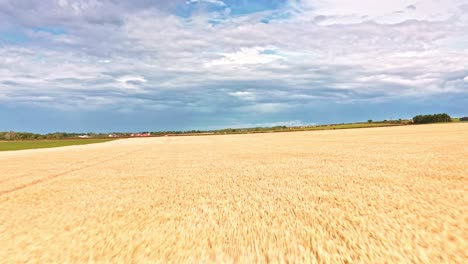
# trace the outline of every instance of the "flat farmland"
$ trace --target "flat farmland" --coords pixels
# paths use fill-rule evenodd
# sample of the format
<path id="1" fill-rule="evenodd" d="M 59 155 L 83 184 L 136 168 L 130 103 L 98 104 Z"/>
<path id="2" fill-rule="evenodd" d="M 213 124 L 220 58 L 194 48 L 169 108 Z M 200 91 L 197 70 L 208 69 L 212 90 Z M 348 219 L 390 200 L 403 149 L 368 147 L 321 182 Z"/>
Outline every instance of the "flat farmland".
<path id="1" fill-rule="evenodd" d="M 128 139 L 88 145 L 0 153 L 0 258 L 7 263 L 25 262 L 62 263 L 78 262 L 159 263 L 196 263 L 200 262 L 247 263 L 257 262 L 358 263 L 468 263 L 468 123 L 451 124 L 263 134 Z"/>

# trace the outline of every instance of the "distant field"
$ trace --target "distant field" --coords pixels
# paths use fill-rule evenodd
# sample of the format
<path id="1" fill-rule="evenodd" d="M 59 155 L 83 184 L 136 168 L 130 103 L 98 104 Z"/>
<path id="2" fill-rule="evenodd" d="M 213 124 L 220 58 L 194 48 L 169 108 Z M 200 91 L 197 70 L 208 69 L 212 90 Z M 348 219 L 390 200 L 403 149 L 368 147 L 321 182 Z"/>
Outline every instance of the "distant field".
<path id="1" fill-rule="evenodd" d="M 406 121 L 400 122 L 402 123 L 397 122 L 393 123 L 389 122 L 374 122 L 370 123 L 366 122 L 360 123 L 336 124 L 324 125 L 311 126 L 295 127 L 276 127 L 254 128 L 236 129 L 232 129 L 220 130 L 210 133 L 213 134 L 241 134 L 260 133 L 283 132 L 309 131 L 322 130 L 334 130 L 343 129 L 366 128 L 384 127 L 395 126 L 402 126 L 407 125 Z M 201 135 L 195 133 L 192 135 Z"/>
<path id="2" fill-rule="evenodd" d="M 351 124 L 346 124 L 328 125 L 322 126 L 308 127 L 303 130 L 319 130 L 341 129 L 362 128 L 377 127 L 398 126 L 404 125 L 406 124 L 394 123 L 355 123 Z"/>
<path id="3" fill-rule="evenodd" d="M 48 140 L 26 141 L 8 141 L 0 142 L 0 151 L 22 150 L 29 149 L 50 148 L 66 146 L 77 145 L 83 145 L 97 143 L 106 142 L 114 139 L 67 139 L 65 140 Z"/>

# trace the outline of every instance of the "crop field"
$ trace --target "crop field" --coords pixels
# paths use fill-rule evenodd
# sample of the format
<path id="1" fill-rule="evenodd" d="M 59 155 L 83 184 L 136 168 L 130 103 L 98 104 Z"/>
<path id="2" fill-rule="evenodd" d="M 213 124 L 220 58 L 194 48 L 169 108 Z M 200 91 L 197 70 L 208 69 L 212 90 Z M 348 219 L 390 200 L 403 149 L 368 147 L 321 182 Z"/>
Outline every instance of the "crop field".
<path id="1" fill-rule="evenodd" d="M 0 151 L 22 150 L 29 149 L 50 148 L 67 146 L 76 145 L 83 145 L 96 143 L 100 143 L 112 140 L 113 139 L 65 139 L 61 140 L 44 140 L 30 141 L 32 140 L 26 141 L 6 141 L 0 142 Z"/>
<path id="2" fill-rule="evenodd" d="M 344 129 L 365 128 L 385 127 L 394 126 L 401 126 L 405 124 L 399 123 L 390 123 L 376 122 L 374 123 L 360 123 L 340 124 L 329 125 L 313 126 L 304 128 L 304 130 L 321 130 L 340 129 Z"/>
<path id="3" fill-rule="evenodd" d="M 188 263 L 211 262 L 234 263 L 299 262 L 312 263 L 468 263 L 468 123 L 445 124 L 281 133 L 213 136 L 144 138 L 119 140 L 98 144 L 0 153 L 0 258 L 6 263 L 38 262 L 47 263 L 93 262 L 142 263 Z"/>
<path id="4" fill-rule="evenodd" d="M 326 130 L 345 129 L 366 128 L 385 127 L 396 126 L 400 126 L 407 125 L 407 121 L 402 122 L 389 122 L 355 123 L 339 124 L 319 125 L 299 127 L 269 127 L 261 128 L 235 129 L 230 129 L 214 131 L 214 134 L 232 134 L 255 133 L 285 132 L 305 131 Z"/>

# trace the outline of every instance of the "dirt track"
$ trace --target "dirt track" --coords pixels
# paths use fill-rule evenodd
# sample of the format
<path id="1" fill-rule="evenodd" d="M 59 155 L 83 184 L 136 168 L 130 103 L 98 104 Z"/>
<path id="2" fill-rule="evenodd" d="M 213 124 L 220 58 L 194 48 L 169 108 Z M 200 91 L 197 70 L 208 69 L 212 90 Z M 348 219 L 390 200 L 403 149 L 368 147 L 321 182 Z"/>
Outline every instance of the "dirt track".
<path id="1" fill-rule="evenodd" d="M 430 262 L 468 263 L 468 123 L 401 127 L 246 135 L 150 138 L 121 140 L 93 145 L 0 153 L 0 259 L 7 262 L 123 262 L 275 262 L 279 261 L 333 263 L 346 261 L 367 263 Z"/>

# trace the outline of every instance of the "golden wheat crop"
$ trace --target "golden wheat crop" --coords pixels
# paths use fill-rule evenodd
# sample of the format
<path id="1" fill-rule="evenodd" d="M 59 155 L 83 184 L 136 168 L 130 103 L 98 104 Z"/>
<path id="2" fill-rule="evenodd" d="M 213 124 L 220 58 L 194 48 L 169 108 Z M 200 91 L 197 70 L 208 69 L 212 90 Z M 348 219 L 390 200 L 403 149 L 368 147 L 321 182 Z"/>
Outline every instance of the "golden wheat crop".
<path id="1" fill-rule="evenodd" d="M 468 124 L 446 124 L 348 130 L 241 135 L 149 138 L 121 140 L 93 145 L 0 153 L 0 263 L 27 262 L 59 263 L 80 262 L 116 262 L 120 263 L 175 262 L 232 262 L 393 263 L 415 262 L 434 263 L 468 263 L 468 207 L 467 203 L 468 173 Z"/>

